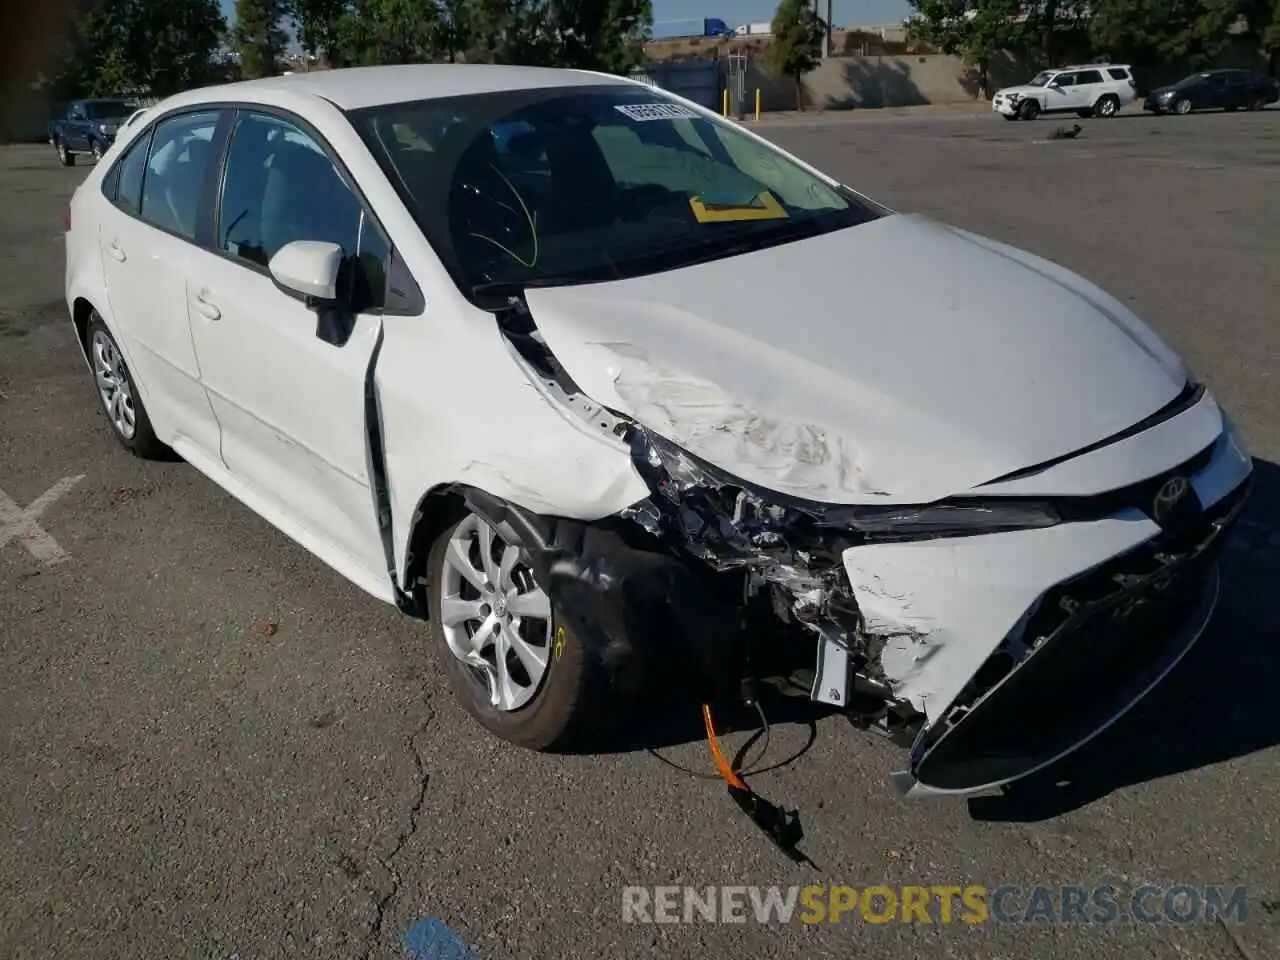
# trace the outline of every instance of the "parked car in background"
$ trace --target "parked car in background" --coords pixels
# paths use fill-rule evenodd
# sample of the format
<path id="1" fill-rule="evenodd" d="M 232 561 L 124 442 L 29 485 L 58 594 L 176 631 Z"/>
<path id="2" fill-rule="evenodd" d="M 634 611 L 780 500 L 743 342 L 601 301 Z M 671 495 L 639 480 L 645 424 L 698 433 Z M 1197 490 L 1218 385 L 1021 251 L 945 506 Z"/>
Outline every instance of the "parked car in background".
<path id="1" fill-rule="evenodd" d="M 1274 79 L 1253 71 L 1238 69 L 1220 69 L 1195 73 L 1173 84 L 1151 91 L 1144 103 L 1144 109 L 1155 114 L 1170 113 L 1185 115 L 1197 110 L 1216 109 L 1231 111 L 1239 109 L 1259 110 L 1280 100 L 1280 84 Z"/>
<path id="2" fill-rule="evenodd" d="M 1086 742 L 1141 699 L 1180 661 L 1209 620 L 1219 591 L 1215 558 L 1250 490 L 1253 464 L 1229 417 L 1185 363 L 1121 301 L 1062 267 L 994 240 L 886 207 L 694 102 L 613 75 L 513 66 L 427 64 L 320 71 L 189 91 L 150 108 L 73 194 L 66 237 L 66 307 L 108 426 L 121 445 L 142 457 L 178 455 L 369 594 L 419 619 L 457 696 L 484 728 L 525 748 L 551 749 L 601 736 L 650 674 L 700 676 L 709 700 L 739 697 L 770 676 L 911 748 L 896 782 L 906 793 L 964 793 L 1018 780 Z M 852 283 L 867 299 L 853 314 L 841 295 Z"/>
<path id="3" fill-rule="evenodd" d="M 1114 117 L 1123 107 L 1135 102 L 1137 98 L 1136 85 L 1130 66 L 1126 64 L 1092 64 L 1072 66 L 1043 71 L 1026 84 L 1001 89 L 993 96 L 992 109 L 1009 120 L 1033 120 L 1040 114 L 1074 113 L 1081 117 Z"/>
<path id="4" fill-rule="evenodd" d="M 114 141 L 119 130 L 136 111 L 136 105 L 128 100 L 115 98 L 73 100 L 68 106 L 66 116 L 50 123 L 49 141 L 54 147 L 63 166 L 74 166 L 76 154 L 87 153 L 99 160 Z"/>

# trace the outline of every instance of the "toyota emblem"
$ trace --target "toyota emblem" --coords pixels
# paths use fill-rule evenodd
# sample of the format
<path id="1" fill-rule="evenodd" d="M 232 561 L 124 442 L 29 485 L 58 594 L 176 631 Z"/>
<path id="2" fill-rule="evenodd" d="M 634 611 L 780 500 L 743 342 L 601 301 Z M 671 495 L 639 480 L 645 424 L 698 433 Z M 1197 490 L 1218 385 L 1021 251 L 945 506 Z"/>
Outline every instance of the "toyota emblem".
<path id="1" fill-rule="evenodd" d="M 1153 503 L 1153 519 L 1159 523 L 1163 523 L 1176 515 L 1183 504 L 1190 490 L 1190 485 L 1187 479 L 1181 476 L 1174 476 L 1164 483 L 1156 494 Z"/>

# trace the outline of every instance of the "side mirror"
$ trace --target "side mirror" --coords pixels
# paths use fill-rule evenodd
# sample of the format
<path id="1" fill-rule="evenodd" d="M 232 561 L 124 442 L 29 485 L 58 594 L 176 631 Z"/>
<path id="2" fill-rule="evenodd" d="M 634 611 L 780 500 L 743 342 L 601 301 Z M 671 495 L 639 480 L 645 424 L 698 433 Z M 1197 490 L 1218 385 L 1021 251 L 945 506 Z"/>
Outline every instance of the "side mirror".
<path id="1" fill-rule="evenodd" d="M 302 240 L 288 243 L 271 258 L 268 267 L 274 281 L 283 292 L 302 300 L 311 306 L 336 300 L 337 280 L 343 257 L 343 250 L 335 243 Z"/>
<path id="2" fill-rule="evenodd" d="M 1060 89 L 1061 87 L 1059 83 L 1055 80 L 1048 83 L 1048 87 L 1052 89 Z"/>
<path id="3" fill-rule="evenodd" d="M 287 243 L 270 259 L 268 269 L 277 287 L 288 295 L 300 300 L 317 314 L 316 337 L 340 347 L 349 339 L 355 323 L 355 314 L 339 297 L 337 289 L 344 256 L 341 246 L 329 242 L 302 240 Z"/>

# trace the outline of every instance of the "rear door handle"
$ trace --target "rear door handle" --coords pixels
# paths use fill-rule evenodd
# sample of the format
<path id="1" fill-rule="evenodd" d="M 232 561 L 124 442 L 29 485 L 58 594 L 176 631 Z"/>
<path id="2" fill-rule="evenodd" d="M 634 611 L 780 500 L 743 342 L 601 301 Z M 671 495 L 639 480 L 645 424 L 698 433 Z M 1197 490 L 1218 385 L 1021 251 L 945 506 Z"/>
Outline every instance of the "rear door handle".
<path id="1" fill-rule="evenodd" d="M 107 249 L 110 256 L 117 261 L 123 262 L 127 259 L 127 255 L 116 240 L 112 240 L 107 245 Z"/>
<path id="2" fill-rule="evenodd" d="M 213 321 L 220 319 L 221 314 L 219 308 L 207 299 L 209 291 L 207 289 L 203 289 L 191 299 L 191 305 L 196 311 L 206 318 Z"/>

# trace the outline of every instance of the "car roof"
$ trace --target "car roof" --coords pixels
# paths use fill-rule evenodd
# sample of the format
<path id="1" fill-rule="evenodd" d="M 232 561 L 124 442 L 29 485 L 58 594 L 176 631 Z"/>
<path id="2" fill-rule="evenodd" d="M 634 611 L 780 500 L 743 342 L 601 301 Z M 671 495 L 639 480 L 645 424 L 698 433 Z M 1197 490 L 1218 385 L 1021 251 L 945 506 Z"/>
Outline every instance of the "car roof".
<path id="1" fill-rule="evenodd" d="M 321 97 L 346 111 L 379 105 L 473 94 L 573 86 L 595 86 L 611 83 L 626 85 L 632 82 L 621 77 L 588 71 L 554 68 L 480 64 L 409 64 L 310 71 L 201 88 L 182 97 L 189 104 L 239 99 L 270 100 L 277 94 Z"/>
<path id="2" fill-rule="evenodd" d="M 1091 63 L 1073 65 L 1056 68 L 1056 72 L 1071 71 L 1075 71 L 1085 69 L 1131 69 L 1128 63 Z"/>

